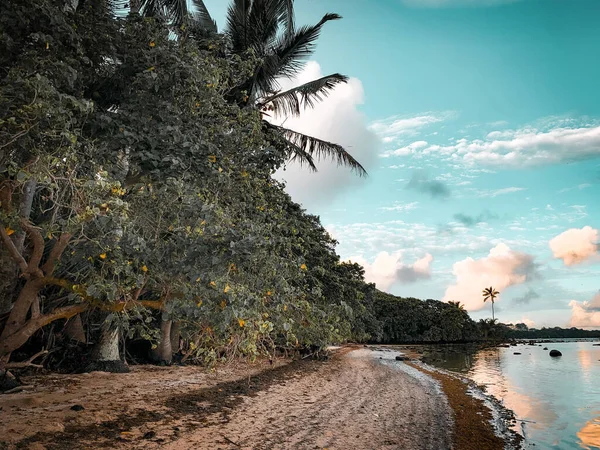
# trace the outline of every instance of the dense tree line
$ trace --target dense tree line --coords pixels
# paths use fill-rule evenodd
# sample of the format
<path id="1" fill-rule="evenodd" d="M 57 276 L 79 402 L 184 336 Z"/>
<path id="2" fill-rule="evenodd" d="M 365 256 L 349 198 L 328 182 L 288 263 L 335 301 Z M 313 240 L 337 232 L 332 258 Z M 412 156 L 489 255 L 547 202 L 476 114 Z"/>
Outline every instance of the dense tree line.
<path id="1" fill-rule="evenodd" d="M 323 24 L 338 17 L 330 14 L 314 27 L 292 27 L 289 13 L 245 11 L 248 21 L 241 20 L 233 2 L 228 32 L 221 35 L 206 25 L 206 14 L 181 17 L 176 28 L 170 17 L 157 14 L 120 14 L 110 1 L 9 0 L 0 4 L 0 267 L 0 371 L 9 369 L 27 347 L 54 348 L 62 342 L 81 341 L 87 350 L 85 362 L 118 369 L 124 342 L 140 338 L 153 344 L 152 358 L 169 363 L 174 352 L 185 352 L 184 357 L 209 362 L 231 355 L 255 356 L 279 348 L 296 348 L 365 338 L 364 311 L 371 287 L 364 283 L 362 267 L 339 261 L 334 242 L 317 219 L 292 202 L 272 173 L 293 158 L 315 169 L 315 159 L 328 156 L 364 175 L 364 169 L 341 146 L 270 125 L 265 112 L 296 114 L 325 97 L 328 91 L 347 78 L 336 74 L 283 93 L 277 91 L 277 77 L 293 75 L 311 53 Z"/>
<path id="2" fill-rule="evenodd" d="M 543 339 L 584 338 L 600 338 L 600 330 L 587 330 L 574 327 L 568 328 L 553 327 L 549 328 L 544 327 L 540 329 L 529 328 L 524 324 L 516 324 L 515 328 L 511 327 L 507 330 L 507 337 L 518 339 Z"/>

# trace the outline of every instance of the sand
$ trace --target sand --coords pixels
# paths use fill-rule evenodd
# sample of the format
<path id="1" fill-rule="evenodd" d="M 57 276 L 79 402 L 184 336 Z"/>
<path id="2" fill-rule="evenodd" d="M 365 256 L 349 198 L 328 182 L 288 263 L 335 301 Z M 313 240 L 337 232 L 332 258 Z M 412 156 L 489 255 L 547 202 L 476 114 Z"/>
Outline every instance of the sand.
<path id="1" fill-rule="evenodd" d="M 470 448 L 456 444 L 454 413 L 443 390 L 443 382 L 407 364 L 394 362 L 394 352 L 374 352 L 370 349 L 345 347 L 337 351 L 329 361 L 278 361 L 272 366 L 265 362 L 252 365 L 237 364 L 209 373 L 197 367 L 170 367 L 134 366 L 129 374 L 96 373 L 79 375 L 53 375 L 29 378 L 24 381 L 37 387 L 33 392 L 0 396 L 0 448 L 63 449 L 94 448 L 139 449 L 345 449 L 429 449 L 436 450 Z M 74 405 L 81 405 L 84 410 L 71 410 Z"/>

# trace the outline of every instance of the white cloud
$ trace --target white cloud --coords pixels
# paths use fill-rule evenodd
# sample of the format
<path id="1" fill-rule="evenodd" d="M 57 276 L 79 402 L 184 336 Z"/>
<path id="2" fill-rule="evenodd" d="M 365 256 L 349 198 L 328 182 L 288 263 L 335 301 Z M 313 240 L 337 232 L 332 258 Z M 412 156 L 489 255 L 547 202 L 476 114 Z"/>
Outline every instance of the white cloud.
<path id="1" fill-rule="evenodd" d="M 283 124 L 287 128 L 342 145 L 368 170 L 372 168 L 377 158 L 381 142 L 374 132 L 368 128 L 366 120 L 358 106 L 364 102 L 364 93 L 361 81 L 351 77 L 348 83 L 340 85 L 322 102 L 299 117 L 291 117 L 286 119 Z M 285 170 L 278 170 L 276 177 L 285 180 L 287 185 L 286 189 L 293 199 L 307 207 L 328 204 L 339 194 L 347 189 L 366 183 L 365 179 L 359 177 L 346 167 L 340 167 L 333 161 L 324 160 L 317 162 L 318 172 L 313 174 L 307 167 L 301 167 L 296 163 L 289 163 Z M 324 76 L 318 62 L 310 61 L 294 80 L 279 80 L 283 90 Z"/>
<path id="2" fill-rule="evenodd" d="M 554 258 L 562 259 L 565 265 L 569 266 L 584 263 L 582 262 L 598 260 L 598 256 L 599 230 L 586 226 L 580 229 L 574 228 L 566 231 L 560 234 L 549 241 L 549 246 L 553 253 Z"/>
<path id="3" fill-rule="evenodd" d="M 420 129 L 436 123 L 441 122 L 451 117 L 453 113 L 449 112 L 443 113 L 425 113 L 415 116 L 392 116 L 382 120 L 373 121 L 368 128 L 377 134 L 382 140 L 386 144 L 392 143 L 399 139 L 419 134 Z"/>
<path id="4" fill-rule="evenodd" d="M 418 150 L 427 146 L 429 144 L 425 141 L 416 141 L 406 146 L 399 148 L 395 150 L 385 151 L 380 155 L 385 158 L 392 156 L 405 156 L 413 154 Z"/>
<path id="5" fill-rule="evenodd" d="M 532 128 L 524 128 L 520 130 L 496 132 L 489 133 L 485 140 L 475 140 L 461 139 L 448 146 L 433 145 L 426 148 L 423 152 L 438 152 L 449 157 L 453 161 L 462 161 L 467 164 L 512 167 L 516 168 L 574 161 L 600 157 L 600 126 L 589 126 L 587 127 L 571 128 L 561 127 L 543 131 Z"/>
<path id="6" fill-rule="evenodd" d="M 375 283 L 378 289 L 385 291 L 397 283 L 411 283 L 423 279 L 431 278 L 430 265 L 433 260 L 432 254 L 427 254 L 423 257 L 417 260 L 412 264 L 405 264 L 402 260 L 402 256 L 401 252 L 395 252 L 391 254 L 384 251 L 379 253 L 371 264 L 362 256 L 351 257 L 350 261 L 361 264 L 365 269 L 365 278 L 367 282 Z"/>
<path id="7" fill-rule="evenodd" d="M 517 187 L 509 187 L 493 190 L 487 190 L 474 188 L 468 189 L 469 192 L 473 192 L 477 197 L 482 198 L 494 198 L 498 196 L 503 195 L 514 193 L 526 190 L 525 188 Z"/>
<path id="8" fill-rule="evenodd" d="M 453 273 L 456 278 L 455 284 L 448 287 L 444 297 L 444 301 L 461 301 L 469 311 L 476 311 L 481 309 L 485 306 L 481 293 L 484 288 L 491 286 L 501 292 L 510 286 L 521 284 L 532 279 L 535 275 L 534 257 L 528 254 L 512 250 L 506 245 L 502 243 L 491 249 L 488 256 L 476 260 L 469 257 L 453 264 Z"/>
<path id="9" fill-rule="evenodd" d="M 466 6 L 475 7 L 483 7 L 514 3 L 523 0 L 400 0 L 405 4 L 412 7 L 431 8 L 435 8 L 462 7 Z"/>
<path id="10" fill-rule="evenodd" d="M 572 327 L 600 327 L 600 292 L 595 295 L 591 301 L 577 302 L 579 301 L 572 300 L 569 304 L 572 310 L 572 315 L 569 324 Z"/>
<path id="11" fill-rule="evenodd" d="M 532 328 L 535 326 L 535 322 L 532 320 L 526 317 L 522 317 L 518 323 L 524 323 L 528 328 Z"/>
<path id="12" fill-rule="evenodd" d="M 409 203 L 397 203 L 392 206 L 386 207 L 382 207 L 379 209 L 386 211 L 392 211 L 401 212 L 410 211 L 416 209 L 419 203 L 417 202 L 411 202 Z"/>

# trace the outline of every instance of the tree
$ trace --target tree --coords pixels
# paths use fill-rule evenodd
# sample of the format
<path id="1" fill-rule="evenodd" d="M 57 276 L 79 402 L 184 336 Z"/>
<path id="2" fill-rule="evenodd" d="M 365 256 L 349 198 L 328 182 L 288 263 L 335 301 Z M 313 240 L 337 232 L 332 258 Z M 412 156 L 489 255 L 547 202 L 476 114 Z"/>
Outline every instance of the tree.
<path id="1" fill-rule="evenodd" d="M 449 304 L 461 311 L 465 311 L 465 309 L 464 305 L 459 302 L 461 301 L 448 301 L 448 305 Z"/>
<path id="2" fill-rule="evenodd" d="M 497 291 L 492 287 L 490 286 L 489 288 L 485 288 L 482 292 L 484 304 L 487 300 L 491 300 L 492 310 L 492 319 L 494 319 L 494 305 L 496 297 L 501 293 Z"/>
<path id="3" fill-rule="evenodd" d="M 259 110 L 264 116 L 263 126 L 273 137 L 272 142 L 282 147 L 290 160 L 296 160 L 316 171 L 315 159 L 331 158 L 341 165 L 347 166 L 363 177 L 367 174 L 363 166 L 347 151 L 340 145 L 297 132 L 273 123 L 270 112 L 275 119 L 293 115 L 298 116 L 306 109 L 325 99 L 338 84 L 347 82 L 347 76 L 335 73 L 282 92 L 278 79 L 293 77 L 303 68 L 304 62 L 315 51 L 315 44 L 326 22 L 341 19 L 338 14 L 327 14 L 315 25 L 296 28 L 294 20 L 293 0 L 233 0 L 227 12 L 227 25 L 225 31 L 231 54 L 244 57 L 251 53 L 257 59 L 251 75 L 227 92 L 228 100 L 241 106 Z M 207 31 L 214 31 L 213 23 L 202 1 L 197 1 L 196 23 L 201 27 L 208 26 Z"/>

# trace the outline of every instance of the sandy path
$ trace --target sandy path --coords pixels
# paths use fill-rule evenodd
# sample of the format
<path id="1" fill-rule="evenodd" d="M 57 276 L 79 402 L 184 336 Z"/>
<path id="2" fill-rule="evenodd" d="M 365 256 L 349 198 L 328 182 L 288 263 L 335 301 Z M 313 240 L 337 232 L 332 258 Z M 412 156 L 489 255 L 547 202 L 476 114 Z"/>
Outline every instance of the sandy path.
<path id="1" fill-rule="evenodd" d="M 0 448 L 20 448 L 57 450 L 87 448 L 144 449 L 326 449 L 425 449 L 440 450 L 449 449 L 452 429 L 448 404 L 435 381 L 407 365 L 393 361 L 396 353 L 358 349 L 350 352 L 346 349 L 327 362 L 302 361 L 272 369 L 262 366 L 222 370 L 207 375 L 192 367 L 151 368 L 137 367 L 132 374 L 101 374 L 53 376 L 31 394 L 13 394 L 0 399 Z M 86 408 L 79 412 L 70 410 L 73 404 L 81 404 Z"/>
<path id="2" fill-rule="evenodd" d="M 292 381 L 276 385 L 254 397 L 247 398 L 226 423 L 201 429 L 162 448 L 173 450 L 206 448 L 282 449 L 424 449 L 441 450 L 450 448 L 449 408 L 444 398 L 438 395 L 433 381 L 410 370 L 406 372 L 393 367 L 404 365 L 400 363 L 383 364 L 373 358 L 370 350 L 356 350 L 335 361 L 321 366 L 311 374 L 302 376 Z M 383 358 L 393 358 L 393 354 L 382 354 Z"/>

